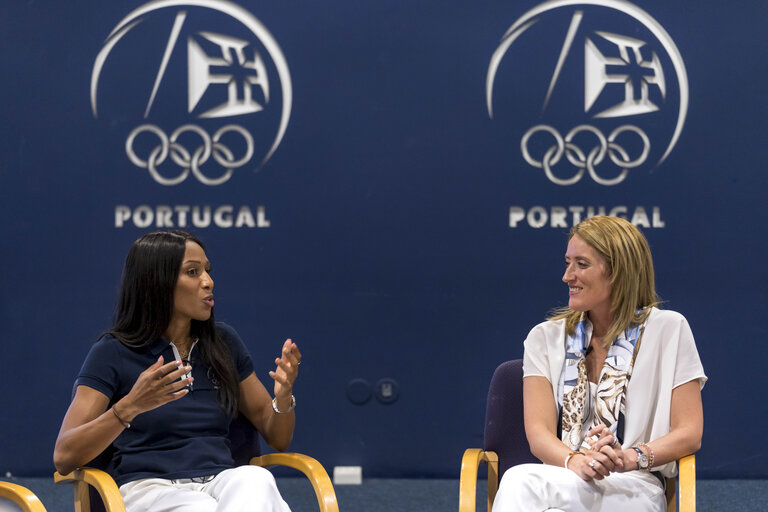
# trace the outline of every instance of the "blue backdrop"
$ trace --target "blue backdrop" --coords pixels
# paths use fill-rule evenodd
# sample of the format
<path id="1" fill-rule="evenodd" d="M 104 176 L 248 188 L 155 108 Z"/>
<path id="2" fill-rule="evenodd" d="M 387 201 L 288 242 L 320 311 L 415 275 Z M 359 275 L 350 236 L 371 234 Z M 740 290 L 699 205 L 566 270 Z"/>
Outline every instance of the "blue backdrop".
<path id="1" fill-rule="evenodd" d="M 327 465 L 361 465 L 366 476 L 457 476 L 463 449 L 481 446 L 486 394 L 492 370 L 503 360 L 522 357 L 522 342 L 529 329 L 568 298 L 560 278 L 568 228 L 582 216 L 602 212 L 623 215 L 644 228 L 655 255 L 658 289 L 668 308 L 683 312 L 692 326 L 709 381 L 704 390 L 705 434 L 697 466 L 699 477 L 767 477 L 762 426 L 768 415 L 758 394 L 765 365 L 766 257 L 766 70 L 765 2 L 618 0 L 511 0 L 320 2 L 181 0 L 79 2 L 4 2 L 0 9 L 2 136 L 0 140 L 1 253 L 0 471 L 21 475 L 50 475 L 52 447 L 80 364 L 99 333 L 110 326 L 123 260 L 131 241 L 151 229 L 185 226 L 206 241 L 216 284 L 216 317 L 236 327 L 251 350 L 263 382 L 285 337 L 293 337 L 305 358 L 296 387 L 298 422 L 293 449 L 311 454 Z M 356 398 L 379 392 L 362 405 L 348 399 L 348 383 L 357 379 Z"/>

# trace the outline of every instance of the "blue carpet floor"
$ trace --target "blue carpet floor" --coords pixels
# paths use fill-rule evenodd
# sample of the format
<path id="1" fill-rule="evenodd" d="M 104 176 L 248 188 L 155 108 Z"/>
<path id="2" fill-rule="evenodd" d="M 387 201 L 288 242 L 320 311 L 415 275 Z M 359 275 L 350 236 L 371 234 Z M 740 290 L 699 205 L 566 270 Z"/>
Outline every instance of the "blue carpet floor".
<path id="1" fill-rule="evenodd" d="M 456 512 L 458 508 L 458 481 L 445 479 L 366 479 L 362 485 L 350 486 L 335 486 L 340 512 Z M 721 511 L 768 511 L 768 480 L 697 480 L 697 512 Z M 25 486 L 37 494 L 49 512 L 71 512 L 73 508 L 71 487 L 64 485 L 56 485 L 48 478 L 3 478 L 9 481 Z M 280 477 L 277 482 L 282 494 L 294 512 L 313 512 L 318 510 L 312 487 L 306 479 Z M 485 512 L 485 482 L 478 482 L 478 512 Z M 0 512 L 14 510 L 0 500 Z"/>

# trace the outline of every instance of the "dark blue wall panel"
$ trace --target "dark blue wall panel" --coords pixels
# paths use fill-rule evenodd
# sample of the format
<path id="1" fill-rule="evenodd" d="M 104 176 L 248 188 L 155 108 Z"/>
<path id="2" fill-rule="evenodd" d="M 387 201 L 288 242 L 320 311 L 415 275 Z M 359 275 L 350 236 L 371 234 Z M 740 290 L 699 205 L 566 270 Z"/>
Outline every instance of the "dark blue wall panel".
<path id="1" fill-rule="evenodd" d="M 684 313 L 691 323 L 710 382 L 704 390 L 705 432 L 697 467 L 701 477 L 766 477 L 761 427 L 768 415 L 759 393 L 765 363 L 766 259 L 766 72 L 765 2 L 620 0 L 318 2 L 178 0 L 81 2 L 4 2 L 0 9 L 0 131 L 0 296 L 2 413 L 0 417 L 0 471 L 23 475 L 50 475 L 52 448 L 73 381 L 89 346 L 111 322 L 123 258 L 131 242 L 150 229 L 186 224 L 208 244 L 216 285 L 216 317 L 236 326 L 252 351 L 263 382 L 283 339 L 290 336 L 300 345 L 305 359 L 296 387 L 298 423 L 293 449 L 317 456 L 326 466 L 362 464 L 365 476 L 458 476 L 461 451 L 481 444 L 487 384 L 497 363 L 522 356 L 522 341 L 529 329 L 568 297 L 560 280 L 568 226 L 592 209 L 626 215 L 642 225 L 655 253 L 658 288 L 668 307 Z M 354 404 L 347 399 L 347 383 L 360 378 L 372 384 L 393 378 L 400 393 L 397 402 Z M 226 178 L 226 162 L 243 158 Z M 524 159 L 522 140 L 535 166 Z"/>

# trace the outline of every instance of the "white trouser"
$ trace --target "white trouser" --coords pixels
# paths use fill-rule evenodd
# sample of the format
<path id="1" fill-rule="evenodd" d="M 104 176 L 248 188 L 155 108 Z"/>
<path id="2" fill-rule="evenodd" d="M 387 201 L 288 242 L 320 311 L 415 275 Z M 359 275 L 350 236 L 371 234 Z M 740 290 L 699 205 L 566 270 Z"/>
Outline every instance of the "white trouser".
<path id="1" fill-rule="evenodd" d="M 206 483 L 202 483 L 200 479 L 169 480 L 158 478 L 141 479 L 124 484 L 120 488 L 127 512 L 290 512 L 289 508 L 280 495 L 273 475 L 266 469 L 256 466 L 245 465 L 223 471 Z"/>
<path id="2" fill-rule="evenodd" d="M 555 466 L 540 464 L 523 464 L 508 469 L 503 476 L 493 506 L 492 512 L 539 512 L 544 511 L 581 512 L 614 511 L 629 512 L 662 512 L 666 510 L 666 501 L 664 492 L 658 479 L 652 475 L 635 471 L 626 473 L 612 473 L 603 480 L 585 481 L 571 470 Z"/>

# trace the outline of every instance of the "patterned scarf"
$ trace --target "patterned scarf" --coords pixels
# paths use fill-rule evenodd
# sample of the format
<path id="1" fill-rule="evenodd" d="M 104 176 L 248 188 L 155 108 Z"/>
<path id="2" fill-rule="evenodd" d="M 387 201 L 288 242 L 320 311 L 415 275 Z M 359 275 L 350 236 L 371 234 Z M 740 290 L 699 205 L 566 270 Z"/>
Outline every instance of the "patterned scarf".
<path id="1" fill-rule="evenodd" d="M 561 440 L 573 450 L 578 452 L 580 448 L 590 449 L 583 435 L 583 423 L 591 414 L 592 403 L 585 358 L 590 339 L 587 335 L 585 315 L 583 314 L 574 334 L 567 337 L 566 344 L 566 357 L 558 386 L 558 406 L 560 410 L 560 424 Z M 602 423 L 608 426 L 621 444 L 623 440 L 623 420 L 625 409 L 625 391 L 631 376 L 636 356 L 640 347 L 644 324 L 626 330 L 618 335 L 609 348 L 598 382 L 594 406 L 595 410 L 592 427 Z"/>

